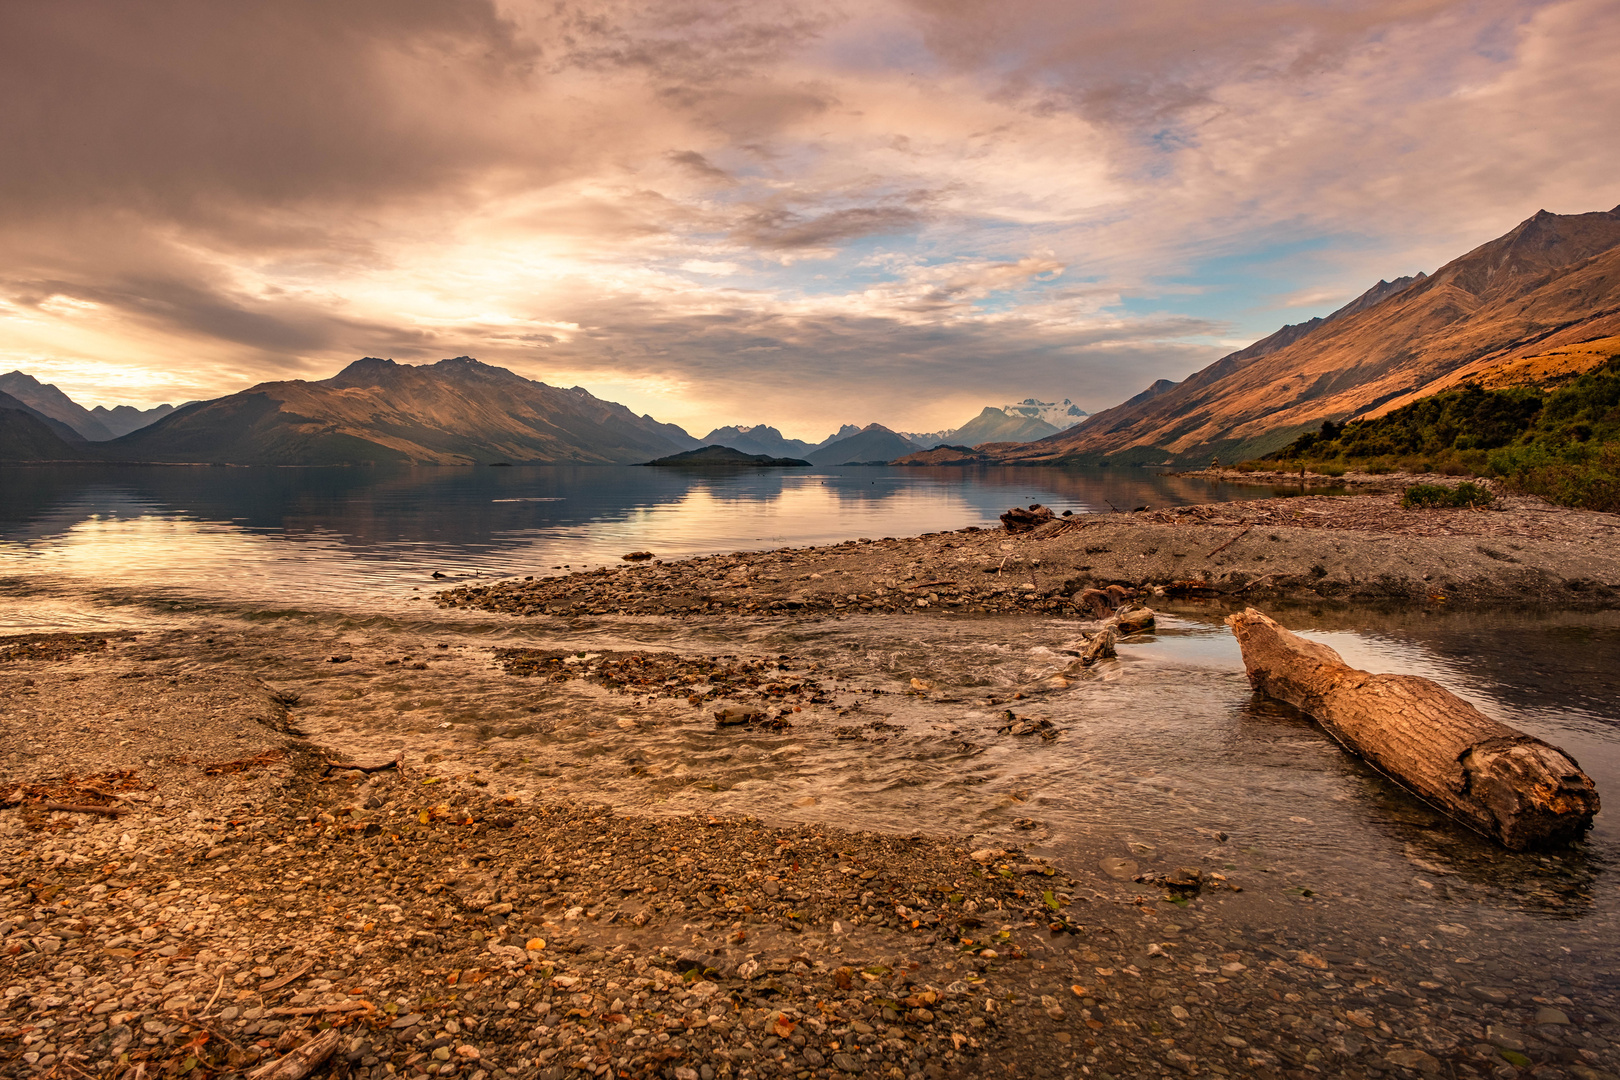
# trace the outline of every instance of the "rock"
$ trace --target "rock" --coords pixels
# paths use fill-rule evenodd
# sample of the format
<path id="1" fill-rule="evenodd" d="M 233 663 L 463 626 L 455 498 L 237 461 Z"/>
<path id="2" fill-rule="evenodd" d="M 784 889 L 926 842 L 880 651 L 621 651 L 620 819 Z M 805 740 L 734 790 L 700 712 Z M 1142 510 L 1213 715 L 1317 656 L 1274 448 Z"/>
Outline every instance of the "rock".
<path id="1" fill-rule="evenodd" d="M 1437 1058 L 1423 1051 L 1414 1049 L 1402 1049 L 1388 1051 L 1384 1056 L 1385 1060 L 1391 1064 L 1404 1068 L 1412 1069 L 1425 1073 L 1438 1073 L 1442 1065 Z"/>
<path id="2" fill-rule="evenodd" d="M 1070 602 L 1084 617 L 1099 619 L 1106 618 L 1112 614 L 1116 606 L 1114 599 L 1109 593 L 1096 589 L 1085 589 L 1072 595 Z"/>
<path id="3" fill-rule="evenodd" d="M 1121 610 L 1117 616 L 1119 632 L 1122 636 L 1150 631 L 1155 628 L 1155 614 L 1151 609 L 1144 606 L 1135 606 Z"/>
<path id="4" fill-rule="evenodd" d="M 1138 874 L 1138 865 L 1134 860 L 1118 857 L 1105 857 L 1100 861 L 1099 866 L 1107 876 L 1116 880 L 1127 881 L 1133 880 Z"/>
<path id="5" fill-rule="evenodd" d="M 762 721 L 767 718 L 764 712 L 742 706 L 732 705 L 716 711 L 714 715 L 715 721 L 718 726 L 731 726 L 740 725 Z"/>
<path id="6" fill-rule="evenodd" d="M 649 551 L 634 551 L 620 556 L 625 561 L 644 561 L 654 558 L 654 554 Z"/>
<path id="7" fill-rule="evenodd" d="M 1037 503 L 1026 509 L 1015 507 L 999 516 L 1007 532 L 1016 534 L 1030 531 L 1054 520 L 1056 516 L 1049 508 Z"/>
<path id="8" fill-rule="evenodd" d="M 1567 1025 L 1571 1022 L 1568 1016 L 1561 1010 L 1547 1006 L 1541 1006 L 1536 1011 L 1534 1019 L 1535 1024 Z"/>

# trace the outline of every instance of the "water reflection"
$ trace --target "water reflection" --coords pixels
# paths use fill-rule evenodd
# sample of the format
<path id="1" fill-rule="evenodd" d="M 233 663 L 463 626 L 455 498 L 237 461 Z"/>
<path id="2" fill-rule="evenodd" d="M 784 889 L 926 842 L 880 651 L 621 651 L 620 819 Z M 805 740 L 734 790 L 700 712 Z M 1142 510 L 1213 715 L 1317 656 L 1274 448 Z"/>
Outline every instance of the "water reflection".
<path id="1" fill-rule="evenodd" d="M 1174 505 L 1269 492 L 1127 470 L 849 468 L 811 471 L 769 470 L 707 472 L 626 467 L 549 467 L 387 470 L 170 467 L 0 469 L 0 572 L 61 575 L 129 590 L 156 589 L 170 595 L 399 611 L 435 572 L 453 577 L 499 576 L 612 562 L 628 550 L 654 550 L 661 556 L 830 542 L 858 536 L 910 535 L 992 521 L 1010 504 L 1038 502 L 1082 513 L 1134 505 Z"/>

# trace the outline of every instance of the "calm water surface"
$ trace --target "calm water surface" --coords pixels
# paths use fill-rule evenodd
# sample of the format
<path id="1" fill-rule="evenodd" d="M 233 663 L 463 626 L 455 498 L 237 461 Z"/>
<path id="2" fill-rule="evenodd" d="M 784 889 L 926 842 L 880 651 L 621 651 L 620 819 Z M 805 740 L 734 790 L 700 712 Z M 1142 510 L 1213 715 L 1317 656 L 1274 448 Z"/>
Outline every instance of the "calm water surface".
<path id="1" fill-rule="evenodd" d="M 888 830 L 970 833 L 975 844 L 1019 844 L 1084 869 L 1105 856 L 1131 856 L 1146 868 L 1197 865 L 1229 873 L 1246 891 L 1213 899 L 1235 923 L 1306 926 L 1322 937 L 1410 950 L 1413 979 L 1509 985 L 1552 996 L 1620 986 L 1612 956 L 1620 935 L 1620 821 L 1610 809 L 1583 842 L 1558 852 L 1514 856 L 1457 827 L 1343 752 L 1300 715 L 1249 691 L 1236 645 L 1214 609 L 1182 608 L 1067 691 L 1033 692 L 1076 636 L 1071 622 L 1043 617 L 851 617 L 813 622 L 516 619 L 435 608 L 423 598 L 444 581 L 601 564 L 642 548 L 662 557 L 916 533 L 990 522 L 1010 504 L 1036 502 L 1078 512 L 1270 494 L 1130 471 L 852 469 L 710 475 L 619 467 L 410 471 L 200 469 L 0 470 L 0 629 L 233 625 L 274 632 L 260 671 L 269 680 L 313 687 L 307 639 L 386 649 L 402 641 L 792 655 L 846 684 L 900 689 L 919 676 L 942 688 L 936 698 L 885 694 L 842 716 L 802 720 L 787 732 L 728 731 L 722 740 L 699 709 L 629 722 L 626 700 L 573 690 L 535 714 L 513 718 L 514 681 L 497 674 L 438 698 L 381 679 L 361 697 L 299 714 L 319 738 L 382 750 L 436 748 L 455 761 L 503 765 L 495 788 L 598 798 L 646 812 L 746 813 Z M 1345 610 L 1284 609 L 1279 616 L 1367 669 L 1428 675 L 1499 718 L 1568 749 L 1613 803 L 1620 795 L 1620 618 L 1607 614 Z M 984 702 L 1031 689 L 1014 707 L 1067 729 L 1055 743 L 997 735 L 1001 710 Z"/>

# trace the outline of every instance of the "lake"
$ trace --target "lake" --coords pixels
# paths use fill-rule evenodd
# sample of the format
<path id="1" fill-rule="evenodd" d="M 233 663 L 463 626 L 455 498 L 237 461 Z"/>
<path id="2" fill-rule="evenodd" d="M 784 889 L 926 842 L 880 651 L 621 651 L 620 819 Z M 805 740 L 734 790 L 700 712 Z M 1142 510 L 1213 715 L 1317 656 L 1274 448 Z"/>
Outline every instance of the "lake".
<path id="1" fill-rule="evenodd" d="M 663 559 L 712 552 L 817 544 L 857 537 L 907 536 L 989 522 L 1010 506 L 1036 502 L 1080 513 L 1268 495 L 1273 489 L 1161 476 L 1144 469 L 920 469 L 880 468 L 716 470 L 597 466 L 520 466 L 505 468 L 346 469 L 179 467 L 0 467 L 0 572 L 116 595 L 395 612 L 439 573 L 457 580 L 617 562 L 625 552 L 650 549 Z M 26 611 L 0 612 L 0 626 L 29 627 L 35 621 Z"/>

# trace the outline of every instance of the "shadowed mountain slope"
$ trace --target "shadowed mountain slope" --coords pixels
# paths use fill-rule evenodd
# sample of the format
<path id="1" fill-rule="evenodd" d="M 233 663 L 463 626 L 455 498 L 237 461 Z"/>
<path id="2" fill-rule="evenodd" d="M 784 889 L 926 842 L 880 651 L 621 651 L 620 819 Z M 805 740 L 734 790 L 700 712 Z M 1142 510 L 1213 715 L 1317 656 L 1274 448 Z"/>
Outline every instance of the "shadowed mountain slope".
<path id="1" fill-rule="evenodd" d="M 764 455 L 772 457 L 791 457 L 802 458 L 813 446 L 801 440 L 785 438 L 778 429 L 765 425 L 755 425 L 748 427 L 731 426 L 713 429 L 702 441 L 705 445 L 717 445 L 729 447 L 751 455 Z"/>
<path id="2" fill-rule="evenodd" d="M 8 393 L 0 392 L 0 463 L 76 460 L 88 457 L 86 443 L 78 433 L 61 421 L 45 415 Z"/>
<path id="3" fill-rule="evenodd" d="M 44 384 L 19 369 L 0 375 L 0 390 L 42 414 L 66 424 L 74 430 L 79 438 L 92 441 L 109 440 L 115 436 L 92 411 L 81 406 L 53 384 Z"/>
<path id="4" fill-rule="evenodd" d="M 847 437 L 830 442 L 804 457 L 814 465 L 831 466 L 855 463 L 888 462 L 914 452 L 920 448 L 888 428 L 874 423 Z"/>
<path id="5" fill-rule="evenodd" d="M 456 464 L 504 462 L 633 463 L 698 446 L 681 428 L 636 416 L 623 406 L 597 399 L 581 388 L 558 389 L 463 356 L 417 367 L 372 357 L 357 361 L 329 380 L 264 383 L 224 398 L 185 406 L 151 425 L 106 444 L 104 454 L 111 459 L 307 465 L 397 462 Z"/>
<path id="6" fill-rule="evenodd" d="M 1611 211 L 1565 216 L 1541 211 L 1505 235 L 1447 264 L 1431 276 L 1382 283 L 1325 319 L 1287 327 L 1177 383 L 1098 414 L 1081 426 L 1024 446 L 996 450 L 1001 460 L 1033 463 L 1111 461 L 1206 463 L 1213 454 L 1232 461 L 1272 451 L 1324 420 L 1376 415 L 1515 357 L 1620 332 L 1620 208 Z"/>

